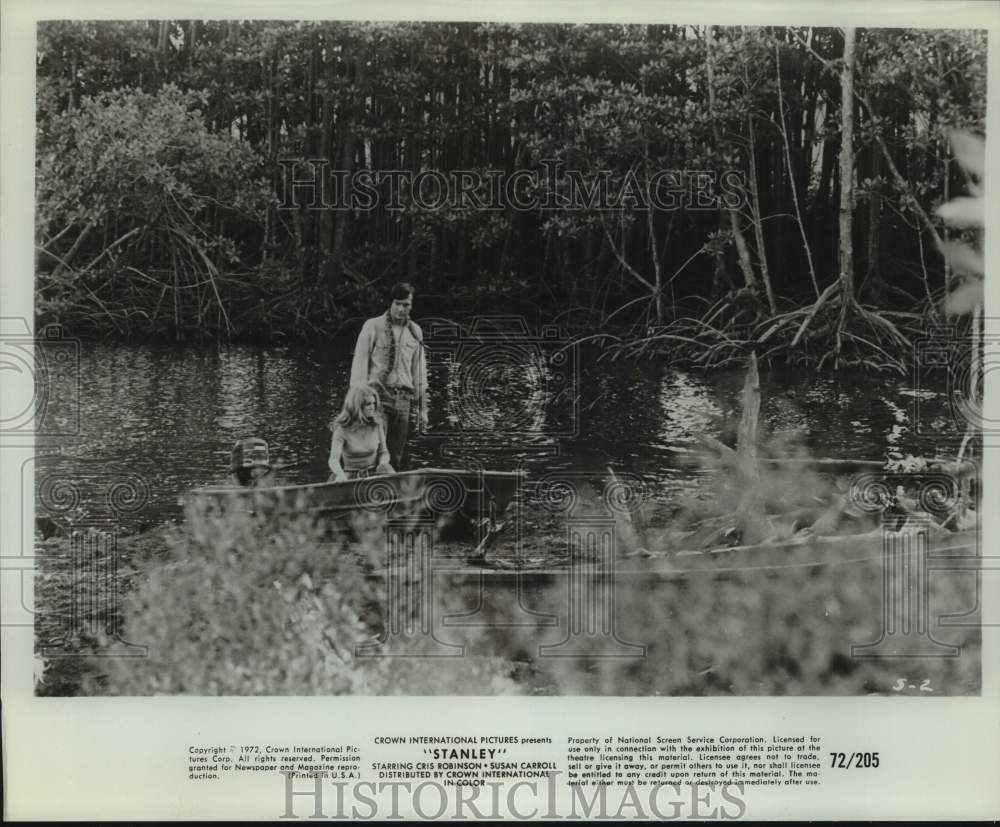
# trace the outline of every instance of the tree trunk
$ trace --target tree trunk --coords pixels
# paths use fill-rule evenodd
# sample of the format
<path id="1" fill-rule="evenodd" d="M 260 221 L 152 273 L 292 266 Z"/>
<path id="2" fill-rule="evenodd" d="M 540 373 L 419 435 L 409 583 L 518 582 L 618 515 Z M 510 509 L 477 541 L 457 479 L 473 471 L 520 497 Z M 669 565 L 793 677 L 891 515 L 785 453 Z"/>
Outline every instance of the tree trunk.
<path id="1" fill-rule="evenodd" d="M 654 308 L 657 327 L 664 325 L 663 284 L 660 251 L 657 244 L 654 217 L 654 211 L 651 204 L 646 210 L 648 239 L 654 274 Z M 646 182 L 650 180 L 648 162 L 645 166 L 645 172 Z M 650 154 L 648 141 L 645 147 L 646 158 Z"/>
<path id="2" fill-rule="evenodd" d="M 168 29 L 169 21 L 165 20 L 160 20 L 158 30 L 156 52 L 154 59 L 154 63 L 159 79 L 162 81 L 166 73 L 166 59 L 168 39 Z"/>
<path id="3" fill-rule="evenodd" d="M 814 86 L 810 87 L 809 81 L 814 77 L 811 63 L 807 63 L 807 69 L 803 70 L 800 91 L 800 98 L 802 102 L 802 121 L 801 125 L 802 139 L 801 152 L 802 166 L 799 180 L 805 182 L 804 200 L 808 200 L 808 183 L 812 177 L 813 155 L 813 145 L 815 141 L 815 120 L 817 101 L 820 91 Z M 810 27 L 807 34 L 806 45 L 808 49 L 812 49 L 813 33 L 814 28 Z"/>
<path id="4" fill-rule="evenodd" d="M 340 168 L 342 172 L 342 191 L 340 195 L 345 209 L 338 210 L 326 276 L 327 289 L 335 290 L 342 274 L 347 243 L 347 235 L 352 214 L 351 205 L 352 192 L 350 180 L 354 171 L 357 125 L 363 122 L 365 101 L 363 92 L 358 91 L 359 99 L 350 104 L 350 111 L 345 128 Z M 354 84 L 359 90 L 363 88 L 364 78 L 365 54 L 355 54 L 353 62 L 354 68 Z"/>
<path id="5" fill-rule="evenodd" d="M 339 163 L 343 150 L 343 135 L 340 143 L 335 141 L 335 106 L 332 92 L 323 91 L 320 120 L 321 125 L 320 139 L 321 157 L 328 162 L 322 173 L 326 197 L 335 198 L 336 203 L 343 204 L 342 181 L 335 179 L 335 171 L 339 169 Z M 319 244 L 327 255 L 331 255 L 335 245 L 334 241 L 336 224 L 335 220 L 336 212 L 324 203 L 320 218 Z"/>
<path id="6" fill-rule="evenodd" d="M 775 53 L 777 72 L 777 85 L 779 109 L 780 127 L 785 153 L 796 218 L 799 226 L 810 274 L 816 297 L 819 298 L 820 292 L 805 227 L 803 220 L 798 198 L 797 182 L 794 173 L 794 168 L 791 150 L 789 144 L 785 117 L 780 66 L 780 56 L 779 47 L 775 44 Z"/>
<path id="7" fill-rule="evenodd" d="M 871 192 L 868 208 L 868 221 L 866 266 L 866 273 L 874 276 L 877 283 L 879 276 L 879 235 L 882 201 L 880 177 L 881 171 L 881 155 L 877 147 L 872 147 L 871 177 L 874 183 Z"/>
<path id="8" fill-rule="evenodd" d="M 753 115 L 748 113 L 749 160 L 750 158 L 749 181 L 754 230 L 758 251 L 758 259 L 770 311 L 772 315 L 777 314 L 776 302 L 767 263 L 761 211 L 759 199 L 757 179 L 757 165 L 755 147 L 755 132 L 753 126 Z"/>
<path id="9" fill-rule="evenodd" d="M 57 277 L 70 267 L 72 261 L 84 242 L 98 222 L 100 220 L 96 217 L 90 220 L 84 227 L 71 247 L 54 269 L 52 273 L 53 278 Z"/>
<path id="10" fill-rule="evenodd" d="M 812 204 L 807 210 L 805 221 L 807 227 L 812 227 L 814 223 L 823 224 L 826 220 L 830 213 L 831 192 L 834 180 L 837 156 L 836 142 L 824 137 L 822 145 L 822 161 L 817 194 Z"/>
<path id="11" fill-rule="evenodd" d="M 718 121 L 715 116 L 716 101 L 714 86 L 714 47 L 713 26 L 706 26 L 706 62 L 708 85 L 709 112 L 712 125 L 713 136 L 717 149 L 721 150 L 724 143 Z M 757 280 L 750 261 L 749 250 L 739 222 L 739 216 L 737 210 L 727 210 L 729 221 L 738 253 L 739 261 L 747 286 L 756 292 L 758 288 Z"/>
<path id="12" fill-rule="evenodd" d="M 845 36 L 843 66 L 841 77 L 841 115 L 842 119 L 840 161 L 839 268 L 841 308 L 839 329 L 836 344 L 837 354 L 841 349 L 841 337 L 839 333 L 844 329 L 849 304 L 853 296 L 854 286 L 852 233 L 854 151 L 853 146 L 854 69 L 855 57 L 855 28 L 848 27 L 843 31 Z"/>

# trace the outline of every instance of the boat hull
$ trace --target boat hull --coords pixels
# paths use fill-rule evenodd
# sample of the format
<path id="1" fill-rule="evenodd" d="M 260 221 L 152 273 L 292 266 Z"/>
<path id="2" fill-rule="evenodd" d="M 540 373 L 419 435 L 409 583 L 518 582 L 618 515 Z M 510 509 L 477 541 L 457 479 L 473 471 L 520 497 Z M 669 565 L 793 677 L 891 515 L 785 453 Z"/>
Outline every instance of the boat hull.
<path id="1" fill-rule="evenodd" d="M 286 508 L 299 512 L 330 516 L 345 515 L 358 511 L 404 513 L 428 512 L 443 516 L 462 514 L 470 518 L 493 517 L 504 512 L 521 487 L 525 472 L 478 471 L 459 469 L 426 468 L 339 482 L 246 488 L 231 486 L 212 486 L 195 489 L 189 494 L 197 503 L 259 511 Z"/>

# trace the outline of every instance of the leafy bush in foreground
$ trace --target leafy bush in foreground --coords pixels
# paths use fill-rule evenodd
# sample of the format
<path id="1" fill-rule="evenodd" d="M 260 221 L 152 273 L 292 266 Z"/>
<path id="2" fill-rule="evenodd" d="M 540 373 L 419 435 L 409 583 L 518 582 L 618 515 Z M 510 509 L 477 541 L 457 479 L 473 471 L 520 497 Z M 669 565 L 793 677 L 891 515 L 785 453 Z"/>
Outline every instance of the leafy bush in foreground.
<path id="1" fill-rule="evenodd" d="M 234 510 L 225 513 L 189 510 L 186 526 L 174 538 L 169 561 L 158 561 L 126 603 L 123 610 L 125 639 L 149 646 L 148 658 L 110 658 L 107 692 L 122 695 L 169 694 L 231 695 L 392 694 L 498 694 L 517 691 L 495 659 L 450 658 L 448 670 L 439 669 L 440 661 L 431 658 L 355 657 L 355 646 L 376 640 L 378 630 L 366 626 L 360 617 L 376 595 L 345 545 L 324 540 L 322 529 L 310 519 L 288 512 L 261 518 Z"/>

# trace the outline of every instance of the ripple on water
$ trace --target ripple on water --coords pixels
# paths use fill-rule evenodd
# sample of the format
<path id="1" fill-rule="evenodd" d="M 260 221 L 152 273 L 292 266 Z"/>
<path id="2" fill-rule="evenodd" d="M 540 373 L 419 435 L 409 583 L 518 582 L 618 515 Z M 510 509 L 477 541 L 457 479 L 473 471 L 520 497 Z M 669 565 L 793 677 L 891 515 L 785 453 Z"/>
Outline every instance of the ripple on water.
<path id="1" fill-rule="evenodd" d="M 151 518 L 175 515 L 178 494 L 221 477 L 233 440 L 251 434 L 268 440 L 274 460 L 290 467 L 284 475 L 290 483 L 311 482 L 326 476 L 330 417 L 338 410 L 347 387 L 351 347 L 285 346 L 274 351 L 245 345 L 218 350 L 99 344 L 82 349 L 80 371 L 83 394 L 55 393 L 47 402 L 52 422 L 80 422 L 77 431 L 51 441 L 83 490 L 109 473 L 138 474 L 149 483 Z M 413 464 L 444 465 L 465 461 L 497 468 L 523 467 L 535 479 L 556 468 L 578 468 L 604 474 L 608 465 L 637 475 L 661 497 L 698 485 L 701 477 L 681 463 L 676 448 L 690 446 L 700 433 L 734 441 L 743 378 L 741 372 L 695 373 L 590 359 L 581 365 L 576 396 L 557 388 L 544 363 L 485 358 L 476 370 L 432 365 L 430 411 L 433 436 L 413 435 L 410 452 Z M 873 383 L 872 377 L 779 376 L 762 374 L 762 427 L 769 431 L 792 433 L 815 455 L 881 459 L 887 454 L 933 454 L 934 444 L 961 435 L 942 389 Z M 919 402 L 919 429 L 910 413 Z M 40 469 L 56 460 L 40 456 Z"/>

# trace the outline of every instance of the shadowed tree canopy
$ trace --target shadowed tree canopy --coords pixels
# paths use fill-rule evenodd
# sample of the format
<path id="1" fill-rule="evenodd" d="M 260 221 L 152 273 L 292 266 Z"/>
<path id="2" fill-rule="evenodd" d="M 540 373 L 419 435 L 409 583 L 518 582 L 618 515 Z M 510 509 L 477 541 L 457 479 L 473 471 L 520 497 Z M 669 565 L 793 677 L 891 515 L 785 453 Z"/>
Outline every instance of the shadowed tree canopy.
<path id="1" fill-rule="evenodd" d="M 237 21 L 56 21 L 39 24 L 37 126 L 37 313 L 41 322 L 59 321 L 79 333 L 234 338 L 324 335 L 378 304 L 385 284 L 407 278 L 445 314 L 468 315 L 498 307 L 617 337 L 635 352 L 684 353 L 703 365 L 745 358 L 748 342 L 767 357 L 821 358 L 840 331 L 839 357 L 846 363 L 892 364 L 914 330 L 940 317 L 952 274 L 938 248 L 964 231 L 946 225 L 934 208 L 965 189 L 966 176 L 951 154 L 952 131 L 983 132 L 985 112 L 986 35 L 976 30 L 856 30 L 850 39 L 834 28 Z M 376 175 L 390 171 L 429 188 L 398 187 L 396 204 Z M 338 199 L 335 209 L 310 209 L 309 192 Z M 840 263 L 850 251 L 849 284 Z M 290 174 L 308 186 L 288 189 Z M 845 123 L 854 131 L 845 155 Z"/>

